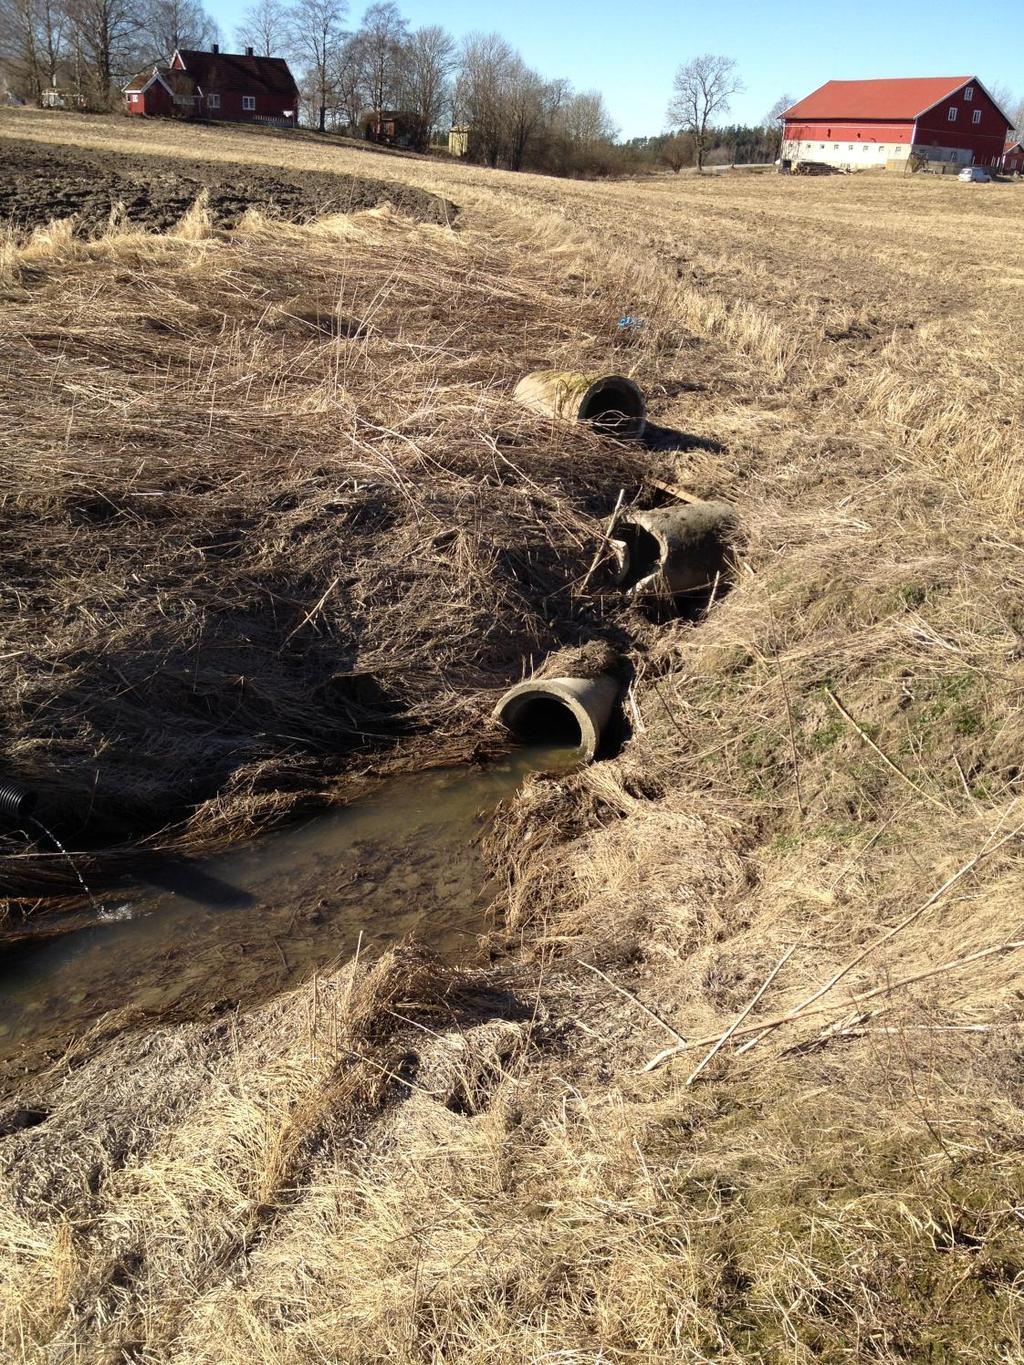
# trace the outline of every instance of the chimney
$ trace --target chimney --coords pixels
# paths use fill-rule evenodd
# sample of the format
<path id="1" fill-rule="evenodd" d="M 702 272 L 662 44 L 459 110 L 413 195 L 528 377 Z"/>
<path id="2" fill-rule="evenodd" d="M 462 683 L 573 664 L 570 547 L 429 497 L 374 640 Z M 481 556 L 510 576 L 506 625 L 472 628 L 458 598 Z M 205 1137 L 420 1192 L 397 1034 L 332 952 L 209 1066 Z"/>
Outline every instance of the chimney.
<path id="1" fill-rule="evenodd" d="M 220 49 L 218 43 L 213 43 L 211 46 L 211 50 L 213 54 L 219 54 Z"/>
<path id="2" fill-rule="evenodd" d="M 254 54 L 254 50 L 252 46 L 245 46 L 245 56 L 251 58 Z"/>

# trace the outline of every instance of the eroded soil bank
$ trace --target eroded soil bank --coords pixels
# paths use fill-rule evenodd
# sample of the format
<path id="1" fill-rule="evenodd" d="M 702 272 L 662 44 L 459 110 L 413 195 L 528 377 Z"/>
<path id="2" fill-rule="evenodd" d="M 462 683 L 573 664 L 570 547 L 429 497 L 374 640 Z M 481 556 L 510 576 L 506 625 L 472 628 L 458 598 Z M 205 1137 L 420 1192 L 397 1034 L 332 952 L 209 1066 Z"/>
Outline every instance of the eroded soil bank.
<path id="1" fill-rule="evenodd" d="M 623 602 L 579 593 L 619 489 L 639 490 L 650 467 L 674 473 L 674 456 L 558 430 L 514 406 L 509 391 L 523 370 L 552 356 L 602 368 L 617 364 L 615 299 L 544 253 L 523 254 L 514 239 L 420 223 L 377 209 L 302 226 L 254 220 L 231 232 L 194 219 L 189 236 L 108 233 L 92 242 L 45 232 L 8 255 L 0 350 L 14 377 L 3 408 L 7 658 L 5 773 L 38 791 L 41 816 L 67 846 L 87 850 L 85 876 L 102 882 L 98 846 L 115 862 L 134 838 L 186 852 L 245 837 L 302 804 L 348 799 L 365 785 L 366 775 L 468 759 L 487 736 L 495 696 L 554 648 L 586 638 L 622 636 Z M 22 917 L 68 882 L 65 867 L 8 832 L 0 845 L 0 867 Z"/>
<path id="2" fill-rule="evenodd" d="M 248 209 L 256 209 L 299 223 L 331 214 L 353 212 L 387 203 L 416 221 L 455 224 L 457 207 L 450 201 L 416 188 L 360 176 L 295 170 L 282 172 L 256 167 L 229 169 L 200 160 L 92 153 L 68 144 L 59 148 L 25 140 L 4 139 L 0 171 L 0 223 L 19 232 L 45 226 L 54 219 L 75 218 L 77 231 L 88 237 L 105 231 L 114 215 L 139 228 L 162 233 L 174 227 L 202 193 L 212 221 L 217 227 L 233 228 Z"/>

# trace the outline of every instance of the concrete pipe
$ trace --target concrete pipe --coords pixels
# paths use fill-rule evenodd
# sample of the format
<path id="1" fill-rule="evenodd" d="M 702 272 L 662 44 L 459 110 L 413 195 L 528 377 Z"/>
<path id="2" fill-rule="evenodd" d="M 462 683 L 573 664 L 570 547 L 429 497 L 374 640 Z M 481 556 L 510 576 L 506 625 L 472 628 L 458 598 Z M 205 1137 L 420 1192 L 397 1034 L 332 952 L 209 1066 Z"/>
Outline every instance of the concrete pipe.
<path id="1" fill-rule="evenodd" d="M 613 545 L 618 561 L 618 581 L 630 595 L 642 596 L 652 594 L 671 597 L 708 590 L 719 580 L 728 578 L 731 570 L 730 537 L 736 526 L 734 513 L 727 504 L 709 501 L 629 513 L 619 523 Z"/>
<path id="2" fill-rule="evenodd" d="M 515 686 L 504 695 L 495 709 L 494 716 L 522 740 L 531 743 L 555 742 L 579 748 L 584 761 L 589 762 L 594 758 L 620 692 L 620 683 L 607 674 L 592 678 L 538 678 Z"/>
<path id="3" fill-rule="evenodd" d="M 571 423 L 589 423 L 599 432 L 623 438 L 639 438 L 643 433 L 646 422 L 646 404 L 642 392 L 632 380 L 618 375 L 603 376 L 550 370 L 530 373 L 520 380 L 514 392 L 515 400 L 531 410 L 556 420 Z"/>

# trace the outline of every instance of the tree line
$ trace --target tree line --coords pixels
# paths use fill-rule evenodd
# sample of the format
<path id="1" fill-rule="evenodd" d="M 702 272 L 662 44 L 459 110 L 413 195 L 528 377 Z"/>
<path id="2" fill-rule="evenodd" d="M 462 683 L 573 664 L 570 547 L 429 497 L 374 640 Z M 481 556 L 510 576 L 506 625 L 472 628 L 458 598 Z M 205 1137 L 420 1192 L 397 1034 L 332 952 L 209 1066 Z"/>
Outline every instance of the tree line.
<path id="1" fill-rule="evenodd" d="M 386 111 L 402 110 L 404 136 L 412 147 L 425 151 L 435 129 L 450 126 L 467 128 L 467 156 L 488 165 L 566 174 L 607 174 L 624 159 L 602 96 L 595 91 L 578 92 L 564 79 L 547 79 L 528 66 L 514 48 L 497 33 L 472 33 L 459 42 L 440 25 L 411 28 L 393 0 L 371 4 L 356 27 L 349 27 L 346 0 L 254 0 L 232 37 L 239 47 L 250 46 L 261 55 L 287 57 L 297 75 L 306 123 L 319 129 L 371 135 Z M 217 23 L 198 0 L 0 0 L 0 68 L 9 94 L 30 102 L 45 103 L 48 91 L 69 92 L 76 105 L 98 109 L 118 107 L 122 82 L 149 64 L 167 61 L 176 48 L 205 48 L 222 38 Z"/>
<path id="2" fill-rule="evenodd" d="M 71 92 L 78 103 L 91 108 L 109 108 L 119 96 L 118 84 L 147 62 L 163 60 L 178 46 L 204 46 L 218 37 L 217 26 L 197 0 L 0 0 L 0 73 L 11 96 L 42 104 L 49 89 Z"/>
<path id="3" fill-rule="evenodd" d="M 289 59 L 300 86 L 304 122 L 323 131 L 380 136 L 386 112 L 401 111 L 403 141 L 417 150 L 426 151 L 434 134 L 449 127 L 465 129 L 464 155 L 485 165 L 566 175 L 617 175 L 727 163 L 771 162 L 778 156 L 781 134 L 778 117 L 794 98 L 783 94 L 758 126 L 724 122 L 733 97 L 745 89 L 733 59 L 713 53 L 695 57 L 677 69 L 667 113 L 669 133 L 620 142 L 600 92 L 575 90 L 567 80 L 542 77 L 499 33 L 471 33 L 459 42 L 439 24 L 411 28 L 394 0 L 371 3 L 356 27 L 349 26 L 347 0 L 253 0 L 232 36 L 239 47 Z M 0 89 L 29 102 L 47 103 L 47 91 L 64 90 L 80 106 L 100 109 L 118 107 L 123 81 L 151 63 L 167 61 L 176 48 L 205 48 L 222 38 L 218 25 L 199 0 L 0 0 Z M 1024 126 L 1024 107 L 1003 88 L 991 92 Z"/>
<path id="4" fill-rule="evenodd" d="M 545 78 L 531 68 L 504 38 L 495 33 L 471 33 L 460 42 L 436 24 L 412 29 L 392 0 L 370 5 L 356 29 L 347 29 L 345 0 L 297 0 L 288 7 L 279 0 L 257 0 L 244 15 L 236 39 L 265 53 L 284 52 L 294 61 L 310 123 L 320 129 L 357 133 L 380 122 L 385 111 L 402 111 L 407 139 L 416 150 L 427 150 L 433 130 L 443 127 L 465 127 L 469 157 L 488 165 L 568 174 L 598 171 L 612 154 L 615 132 L 600 93 L 575 91 L 567 80 Z"/>

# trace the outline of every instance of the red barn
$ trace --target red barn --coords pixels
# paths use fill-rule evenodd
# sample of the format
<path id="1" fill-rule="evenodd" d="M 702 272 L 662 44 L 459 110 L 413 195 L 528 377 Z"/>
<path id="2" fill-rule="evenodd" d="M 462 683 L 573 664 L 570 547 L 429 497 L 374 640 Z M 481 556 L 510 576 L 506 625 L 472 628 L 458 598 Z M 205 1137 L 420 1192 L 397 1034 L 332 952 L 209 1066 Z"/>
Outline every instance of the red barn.
<path id="1" fill-rule="evenodd" d="M 845 81 L 830 81 L 783 113 L 782 161 L 815 161 L 850 168 L 884 166 L 889 160 L 913 157 L 962 165 L 998 166 L 1011 123 L 975 76 Z"/>
<path id="2" fill-rule="evenodd" d="M 298 90 L 286 61 L 281 58 L 255 56 L 251 46 L 242 54 L 221 53 L 217 44 L 209 51 L 177 50 L 168 66 L 155 65 L 133 78 L 124 89 L 127 112 L 134 114 L 189 117 L 295 125 L 298 117 Z"/>
<path id="3" fill-rule="evenodd" d="M 1002 168 L 1006 173 L 1024 174 L 1024 143 L 1013 139 L 1008 139 L 1002 158 Z"/>

